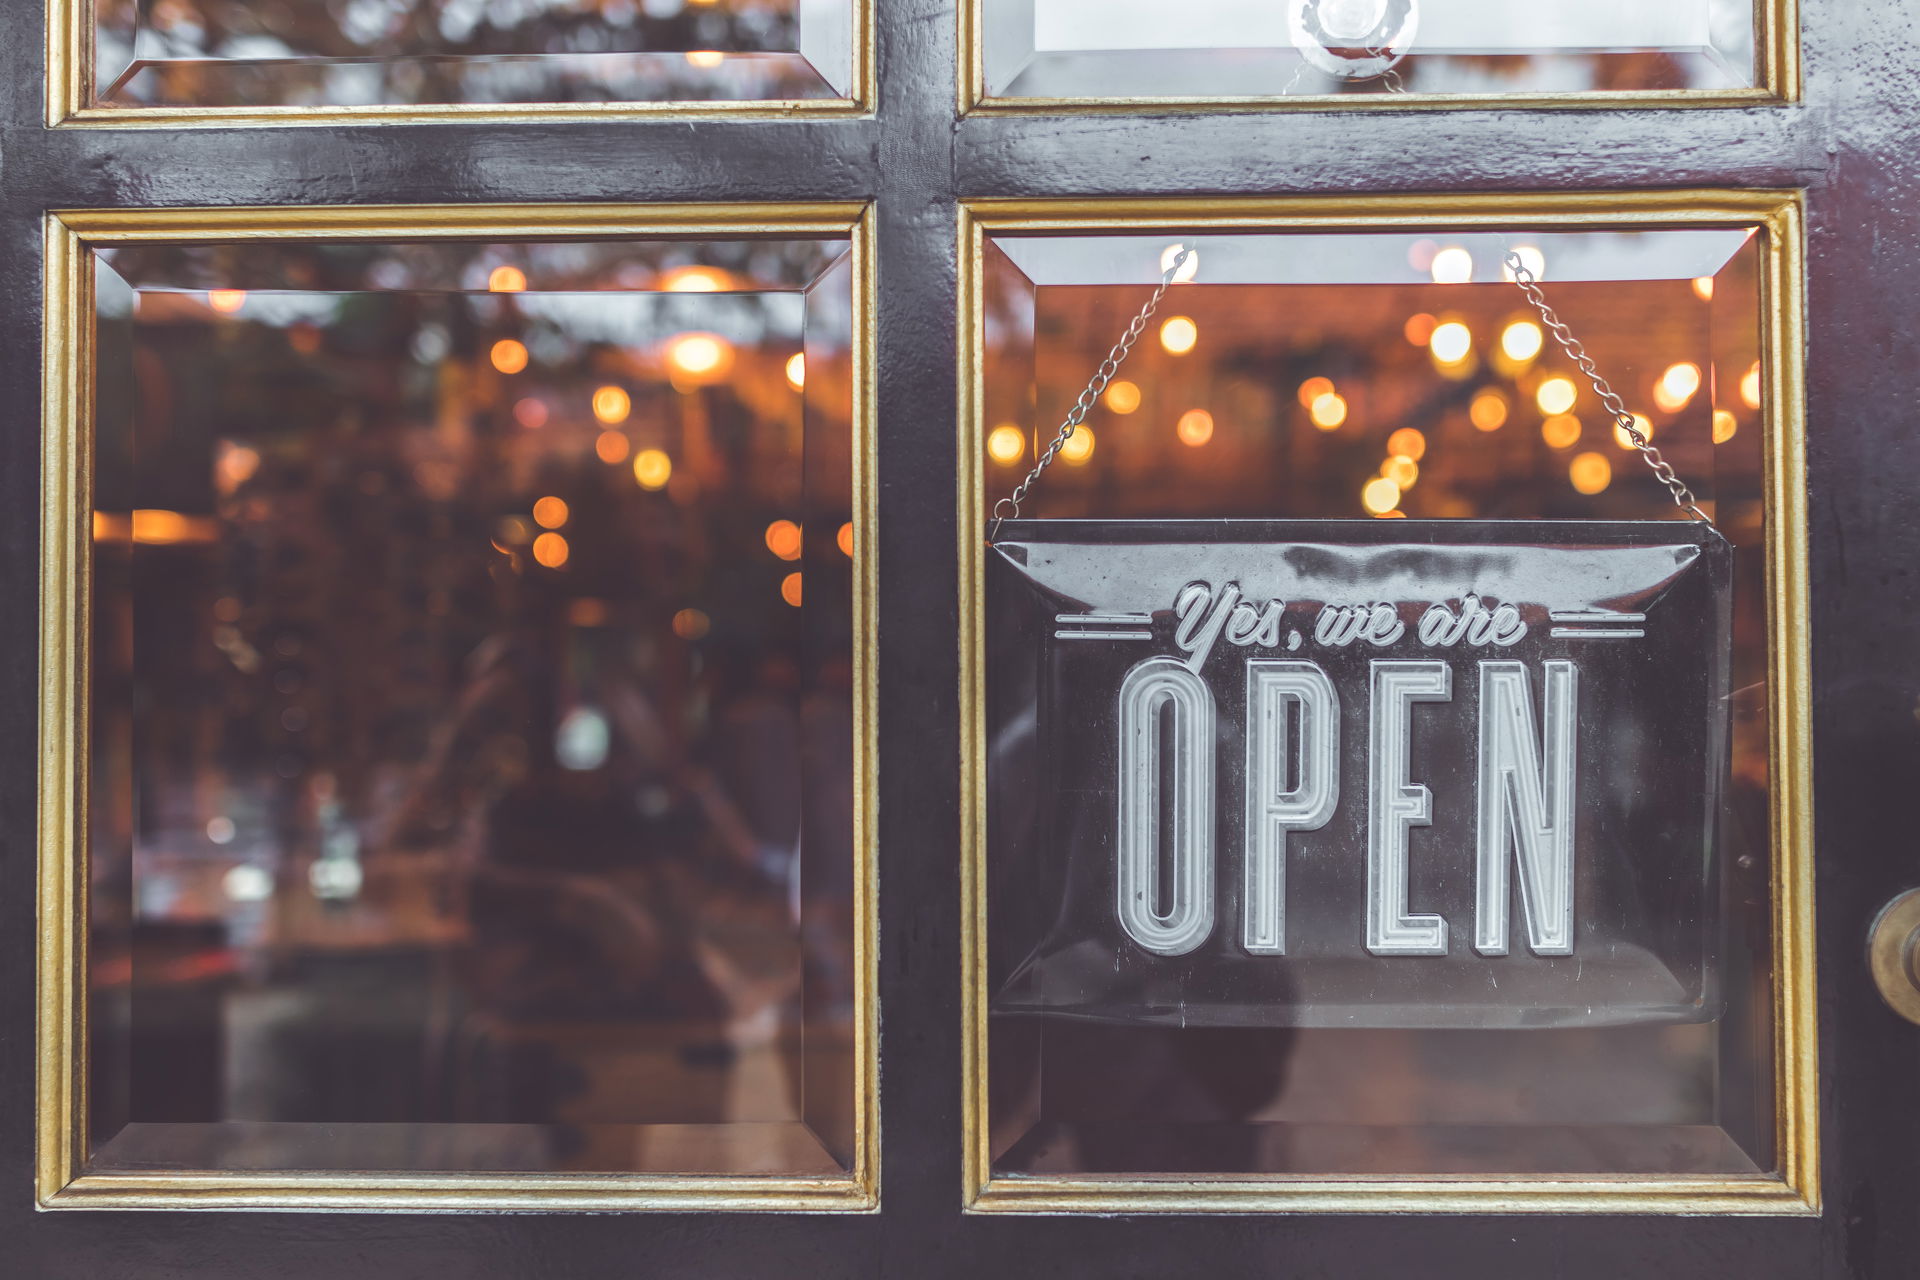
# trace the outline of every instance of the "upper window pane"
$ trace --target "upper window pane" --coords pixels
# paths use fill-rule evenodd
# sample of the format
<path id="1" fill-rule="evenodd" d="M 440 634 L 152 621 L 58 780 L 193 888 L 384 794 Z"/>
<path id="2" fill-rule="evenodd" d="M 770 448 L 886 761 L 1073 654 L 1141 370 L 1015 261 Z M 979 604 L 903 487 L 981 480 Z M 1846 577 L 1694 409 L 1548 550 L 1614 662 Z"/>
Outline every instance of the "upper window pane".
<path id="1" fill-rule="evenodd" d="M 1762 73 L 1766 26 L 1758 0 L 1624 0 L 1608 5 L 1539 5 L 1520 0 L 1200 0 L 1172 7 L 1158 0 L 974 0 L 980 7 L 980 53 L 986 98 L 1014 100 L 1271 100 L 1329 95 L 1463 95 L 1489 97 L 1668 91 L 1724 92 L 1767 87 Z"/>
<path id="2" fill-rule="evenodd" d="M 95 7 L 93 107 L 302 108 L 469 105 L 830 102 L 854 97 L 854 0 L 287 0 L 269 5 L 240 0 L 103 0 Z"/>

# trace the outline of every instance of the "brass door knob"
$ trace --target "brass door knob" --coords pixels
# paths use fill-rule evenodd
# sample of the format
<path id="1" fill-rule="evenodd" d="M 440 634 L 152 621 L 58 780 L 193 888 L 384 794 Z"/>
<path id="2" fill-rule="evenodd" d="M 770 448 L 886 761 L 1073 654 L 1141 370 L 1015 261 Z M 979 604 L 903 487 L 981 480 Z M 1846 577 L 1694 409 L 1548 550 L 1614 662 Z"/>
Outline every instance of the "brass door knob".
<path id="1" fill-rule="evenodd" d="M 1894 1011 L 1911 1022 L 1920 1024 L 1920 888 L 1898 895 L 1880 912 L 1870 930 L 1868 959 L 1873 978 L 1883 998 Z"/>

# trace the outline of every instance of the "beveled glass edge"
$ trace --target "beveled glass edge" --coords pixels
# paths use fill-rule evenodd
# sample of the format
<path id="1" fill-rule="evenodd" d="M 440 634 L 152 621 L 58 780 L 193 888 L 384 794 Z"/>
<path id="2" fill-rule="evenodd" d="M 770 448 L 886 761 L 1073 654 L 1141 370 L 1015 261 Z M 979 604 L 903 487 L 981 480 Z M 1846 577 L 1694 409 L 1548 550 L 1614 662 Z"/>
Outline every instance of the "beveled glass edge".
<path id="1" fill-rule="evenodd" d="M 1813 891 L 1812 738 L 1805 461 L 1804 194 L 1798 190 L 1700 189 L 1696 190 L 1158 199 L 1132 198 L 962 201 L 958 213 L 959 259 L 957 477 L 960 638 L 963 1210 L 976 1213 L 1351 1212 L 1746 1214 L 1817 1216 L 1821 1205 Z M 1764 235 L 1762 306 L 1763 438 L 1769 651 L 1771 816 L 1777 1175 L 1750 1178 L 1520 1177 L 1508 1179 L 1319 1177 L 1295 1175 L 1221 1177 L 993 1176 L 988 1104 L 985 851 L 984 578 L 984 276 L 986 237 L 993 232 L 1172 233 L 1251 229 L 1595 229 L 1624 226 L 1755 226 Z"/>
<path id="2" fill-rule="evenodd" d="M 459 123 L 573 123 L 634 119 L 796 119 L 867 115 L 873 111 L 876 84 L 874 12 L 877 0 L 853 0 L 851 90 L 846 98 L 511 104 L 473 103 L 328 106 L 199 107 L 187 105 L 104 107 L 93 105 L 93 0 L 46 0 L 46 124 L 54 128 L 229 128 L 237 126 L 298 127 L 380 124 Z"/>
<path id="3" fill-rule="evenodd" d="M 984 43 L 984 0 L 958 0 L 958 114 L 1092 114 L 1362 110 L 1555 109 L 1733 107 L 1799 102 L 1802 92 L 1799 0 L 1757 0 L 1755 67 L 1761 83 L 1748 88 L 1696 90 L 1629 90 L 1502 94 L 1469 93 L 1195 97 L 998 97 L 986 91 Z"/>
<path id="4" fill-rule="evenodd" d="M 43 313 L 39 629 L 35 1199 L 39 1209 L 101 1209 L 626 1210 L 878 1211 L 879 1195 L 876 782 L 877 680 L 876 290 L 875 225 L 871 206 L 853 201 L 805 204 L 432 205 L 55 210 L 46 215 Z M 94 247 L 125 243 L 234 240 L 541 239 L 620 236 L 845 236 L 853 259 L 851 503 L 856 551 L 853 580 L 854 744 L 854 1164 L 845 1177 L 624 1174 L 567 1175 L 181 1171 L 145 1174 L 81 1173 L 87 1150 L 88 683 L 90 636 Z"/>

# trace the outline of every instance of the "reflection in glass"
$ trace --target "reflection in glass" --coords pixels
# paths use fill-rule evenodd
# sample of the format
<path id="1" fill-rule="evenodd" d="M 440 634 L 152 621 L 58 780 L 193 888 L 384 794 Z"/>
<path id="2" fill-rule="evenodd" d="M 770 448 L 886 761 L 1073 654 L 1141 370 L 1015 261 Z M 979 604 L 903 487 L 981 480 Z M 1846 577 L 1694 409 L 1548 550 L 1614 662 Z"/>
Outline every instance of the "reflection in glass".
<path id="1" fill-rule="evenodd" d="M 1705 1022 L 1516 1028 L 1436 1015 L 1415 1027 L 1363 1007 L 1302 1014 L 1284 1026 L 1173 1026 L 1015 1011 L 1008 999 L 989 1015 L 989 1115 L 996 1173 L 1171 1173 L 1363 1175 L 1748 1174 L 1774 1169 L 1767 689 L 1758 243 L 1748 231 L 1703 231 L 1199 235 L 1191 280 L 1173 286 L 1120 374 L 1132 387 L 1125 413 L 1104 400 L 1086 418 L 1097 444 L 1075 465 L 1055 465 L 1030 493 L 1023 517 L 1184 517 L 1676 519 L 1676 510 L 1500 265 L 1509 247 L 1539 273 L 1551 301 L 1735 546 L 1731 794 L 1722 814 L 1723 917 L 1717 934 L 1723 1011 Z M 988 509 L 1021 479 L 1166 266 L 1171 235 L 991 236 L 987 244 L 983 468 Z M 1024 820 L 1018 811 L 997 820 L 988 792 L 987 994 L 998 1001 L 1061 905 L 1034 887 L 1036 859 L 995 858 L 997 835 Z"/>
<path id="2" fill-rule="evenodd" d="M 853 1151 L 853 766 L 850 511 L 850 278 L 843 243 L 135 246 L 101 254 L 94 618 L 93 1168 L 835 1173 Z"/>
<path id="3" fill-rule="evenodd" d="M 346 4 L 301 0 L 262 5 L 241 0 L 102 0 L 96 10 L 95 99 L 102 106 L 184 105 L 217 107 L 756 101 L 845 98 L 851 94 L 853 55 L 853 0 L 562 0 L 534 6 L 509 0 L 359 0 Z"/>
<path id="4" fill-rule="evenodd" d="M 1153 0 L 979 0 L 986 94 L 991 98 L 1272 98 L 1328 94 L 1555 94 L 1661 90 L 1727 90 L 1756 85 L 1754 0 L 1624 0 L 1606 5 L 1541 5 L 1518 0 L 1200 0 L 1175 7 Z"/>

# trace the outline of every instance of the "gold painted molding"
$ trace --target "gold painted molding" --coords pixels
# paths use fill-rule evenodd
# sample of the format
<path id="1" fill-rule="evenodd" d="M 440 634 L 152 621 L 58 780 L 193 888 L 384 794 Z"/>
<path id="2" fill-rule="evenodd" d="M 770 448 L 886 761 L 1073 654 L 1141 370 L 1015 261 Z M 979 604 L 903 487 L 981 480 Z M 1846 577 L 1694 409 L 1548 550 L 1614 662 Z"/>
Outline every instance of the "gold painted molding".
<path id="1" fill-rule="evenodd" d="M 852 203 L 800 205 L 504 205 L 75 210 L 47 215 L 42 400 L 36 1109 L 36 1197 L 45 1209 L 317 1208 L 390 1211 L 609 1210 L 876 1211 L 878 1207 L 876 741 L 875 233 L 870 208 Z M 852 1169 L 841 1178 L 731 1175 L 267 1172 L 88 1173 L 87 1114 L 89 641 L 95 320 L 93 250 L 125 243 L 410 239 L 552 239 L 578 236 L 678 237 L 815 236 L 849 239 L 853 294 L 851 500 L 856 552 L 853 587 L 854 711 L 854 1144 Z"/>
<path id="2" fill-rule="evenodd" d="M 963 1073 L 963 1204 L 970 1213 L 1410 1212 L 1533 1213 L 1816 1214 L 1820 1205 L 1813 887 L 1812 768 L 1804 415 L 1804 196 L 1795 190 L 1712 190 L 1151 199 L 985 200 L 963 203 L 959 211 L 959 274 L 957 474 L 960 636 Z M 1579 230 L 1609 228 L 1753 227 L 1762 236 L 1762 408 L 1769 647 L 1774 1066 L 1779 1173 L 1755 1177 L 1387 1178 L 1280 1176 L 1210 1178 L 1088 1175 L 993 1176 L 989 1122 L 984 665 L 984 272 L 986 239 L 990 233 L 1171 234 L 1258 230 L 1505 229 Z"/>

